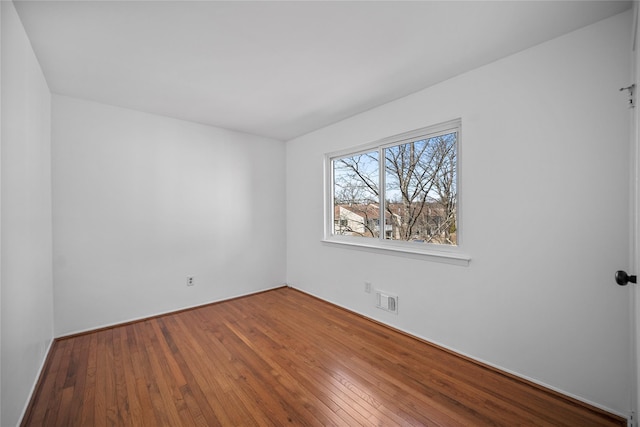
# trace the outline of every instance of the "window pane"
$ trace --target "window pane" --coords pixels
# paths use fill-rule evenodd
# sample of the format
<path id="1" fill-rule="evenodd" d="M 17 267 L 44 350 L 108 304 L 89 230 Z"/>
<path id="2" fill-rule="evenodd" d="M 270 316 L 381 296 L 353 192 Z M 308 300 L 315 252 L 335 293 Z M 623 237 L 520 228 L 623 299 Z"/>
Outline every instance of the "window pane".
<path id="1" fill-rule="evenodd" d="M 333 234 L 366 237 L 379 237 L 379 155 L 377 150 L 369 152 L 333 160 L 332 164 L 333 170 L 333 203 L 334 215 Z"/>
<path id="2" fill-rule="evenodd" d="M 384 149 L 385 163 L 385 239 L 411 241 L 448 245 L 457 245 L 456 232 L 457 190 L 456 186 L 457 132 L 422 139 Z"/>

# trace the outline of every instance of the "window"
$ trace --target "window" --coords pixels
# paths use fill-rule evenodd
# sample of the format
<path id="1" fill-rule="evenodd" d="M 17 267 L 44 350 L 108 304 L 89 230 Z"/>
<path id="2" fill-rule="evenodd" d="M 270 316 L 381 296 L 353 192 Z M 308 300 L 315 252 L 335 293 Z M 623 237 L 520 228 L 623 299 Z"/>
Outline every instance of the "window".
<path id="1" fill-rule="evenodd" d="M 423 253 L 430 250 L 455 252 L 459 246 L 458 159 L 461 122 L 456 120 L 388 138 L 360 149 L 326 155 L 327 179 L 327 218 L 326 241 L 381 248 L 400 248 L 405 251 Z"/>
<path id="2" fill-rule="evenodd" d="M 333 203 L 335 219 L 340 221 L 340 227 L 333 230 L 333 234 L 363 237 L 379 237 L 379 231 L 375 225 L 374 220 L 378 220 L 380 215 L 378 191 L 379 173 L 379 153 L 375 151 L 369 151 L 332 160 L 333 186 Z"/>

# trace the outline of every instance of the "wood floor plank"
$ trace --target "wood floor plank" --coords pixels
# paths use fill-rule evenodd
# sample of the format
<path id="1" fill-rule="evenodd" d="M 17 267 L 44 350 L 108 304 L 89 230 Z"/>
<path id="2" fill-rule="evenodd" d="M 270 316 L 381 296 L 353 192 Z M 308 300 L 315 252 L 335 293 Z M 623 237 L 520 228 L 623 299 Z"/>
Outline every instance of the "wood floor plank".
<path id="1" fill-rule="evenodd" d="M 81 396 L 80 413 L 79 417 L 72 420 L 78 420 L 80 425 L 95 425 L 95 413 L 94 409 L 95 405 L 96 387 L 97 361 L 98 334 L 95 333 L 87 336 L 89 343 L 86 355 L 86 373 L 79 372 L 78 375 L 83 375 L 85 378 L 83 389 L 78 388 L 77 393 Z"/>
<path id="2" fill-rule="evenodd" d="M 50 396 L 58 396 L 60 400 L 62 400 L 64 389 L 64 385 L 68 378 L 67 374 L 70 369 L 74 369 L 71 363 L 71 358 L 73 347 L 76 341 L 65 343 L 58 349 L 62 354 L 59 365 L 54 367 L 54 379 L 50 393 Z M 55 400 L 50 400 L 46 403 L 47 408 L 43 422 L 48 425 L 55 425 L 57 422 L 58 416 L 60 412 L 66 409 L 63 405 L 59 405 Z"/>
<path id="3" fill-rule="evenodd" d="M 141 393 L 145 393 L 145 388 L 151 406 L 145 413 L 147 418 L 154 419 L 157 425 L 170 425 L 167 411 L 165 411 L 164 405 L 156 375 L 150 360 L 150 356 L 155 350 L 149 345 L 150 341 L 145 338 L 148 331 L 146 327 L 146 322 L 142 322 L 133 325 L 136 341 L 138 345 L 137 349 L 139 354 L 135 357 L 136 363 L 141 369 L 140 373 L 142 377 L 138 379 L 137 388 Z"/>
<path id="4" fill-rule="evenodd" d="M 153 377 L 157 386 L 157 400 L 156 413 L 161 412 L 165 414 L 167 418 L 168 425 L 193 425 L 192 420 L 186 419 L 182 419 L 179 411 L 179 407 L 183 400 L 181 395 L 176 385 L 175 378 L 166 360 L 167 355 L 163 351 L 161 344 L 162 337 L 157 335 L 153 327 L 155 319 L 143 323 L 146 330 L 144 336 L 148 359 Z"/>
<path id="5" fill-rule="evenodd" d="M 292 289 L 281 288 L 274 290 L 85 334 L 55 340 L 37 388 L 21 426 L 280 426 L 284 425 L 309 426 L 490 426 L 624 426 L 627 420 L 483 365 Z"/>
<path id="6" fill-rule="evenodd" d="M 340 378 L 335 378 L 331 374 L 334 369 L 337 355 L 332 352 L 315 352 L 308 346 L 299 346 L 304 339 L 305 333 L 301 336 L 289 335 L 283 341 L 282 337 L 273 336 L 274 341 L 279 339 L 303 362 L 296 371 L 296 376 L 300 379 L 307 378 L 306 372 L 313 375 L 309 379 L 332 390 L 331 394 L 338 399 L 340 405 L 354 408 L 354 402 L 363 402 L 375 413 L 380 413 L 384 417 L 388 424 L 407 422 L 408 421 L 397 418 L 394 413 L 385 409 L 369 391 L 377 388 L 370 382 L 365 388 L 354 393 L 350 381 L 344 381 Z M 266 335 L 270 335 L 272 331 L 285 330 L 286 325 L 271 321 L 267 318 L 260 318 L 257 324 Z M 341 370 L 343 374 L 348 368 L 344 365 Z M 288 331 L 290 335 L 296 331 Z M 288 359 L 284 358 L 283 362 L 286 363 Z"/>
<path id="7" fill-rule="evenodd" d="M 277 414 L 279 411 L 278 419 L 292 420 L 297 419 L 304 420 L 313 425 L 320 425 L 304 406 L 304 401 L 297 389 L 287 388 L 286 373 L 274 371 L 272 366 L 260 355 L 253 346 L 249 344 L 249 340 L 229 321 L 225 321 L 225 325 L 228 329 L 232 340 L 226 340 L 227 345 L 233 345 L 233 353 L 238 357 L 233 359 L 234 368 L 241 374 L 240 378 L 247 384 L 242 389 L 261 401 L 265 402 L 267 406 Z"/>
<path id="8" fill-rule="evenodd" d="M 140 394 L 137 387 L 137 380 L 132 362 L 132 354 L 137 352 L 137 344 L 128 330 L 124 328 L 119 328 L 119 339 L 116 344 L 120 346 L 122 354 L 121 360 L 122 366 L 122 377 L 124 392 L 126 399 L 125 403 L 128 408 L 130 423 L 137 426 L 143 427 L 148 424 L 145 420 L 142 400 L 140 398 Z"/>
<path id="9" fill-rule="evenodd" d="M 175 333 L 174 338 L 177 346 L 182 349 L 176 356 L 179 364 L 190 386 L 193 398 L 199 403 L 199 408 L 207 420 L 216 425 L 232 425 L 234 419 L 228 412 L 233 405 L 229 395 L 230 390 L 227 378 L 230 372 L 224 368 L 225 360 L 219 357 L 219 353 L 214 349 L 209 348 L 209 338 L 201 334 L 197 326 L 193 327 L 188 334 L 188 341 L 184 341 L 190 328 L 179 319 L 170 319 L 172 328 L 176 332 L 185 331 L 185 334 Z"/>
<path id="10" fill-rule="evenodd" d="M 316 417 L 326 422 L 328 417 L 329 421 L 338 425 L 355 425 L 357 420 L 342 408 L 347 407 L 351 408 L 358 404 L 346 394 L 337 389 L 335 383 L 322 371 L 317 363 L 312 363 L 307 356 L 301 358 L 297 349 L 294 355 L 290 353 L 288 357 L 284 356 L 282 352 L 274 351 L 271 362 L 281 370 L 291 372 L 297 382 L 316 400 L 322 403 L 324 409 L 324 416 L 318 415 Z M 274 340 L 270 340 L 270 347 L 275 350 L 283 347 Z M 261 325 L 256 325 L 265 336 L 269 336 L 269 329 Z M 281 341 L 290 348 L 294 348 L 296 343 L 289 339 Z"/>
<path id="11" fill-rule="evenodd" d="M 380 378 L 379 375 L 386 375 L 386 373 L 377 371 L 375 363 L 369 366 L 361 366 L 362 369 L 353 370 L 352 368 L 362 360 L 369 352 L 382 351 L 383 347 L 377 348 L 373 346 L 363 347 L 364 352 L 356 358 L 353 357 L 352 344 L 353 340 L 336 339 L 334 324 L 326 324 L 332 329 L 324 332 L 322 327 L 313 327 L 314 324 L 319 325 L 324 323 L 323 316 L 308 316 L 304 319 L 297 319 L 304 324 L 298 326 L 299 331 L 303 333 L 310 330 L 315 330 L 315 338 L 330 344 L 324 348 L 329 348 L 326 376 L 335 377 L 336 370 L 342 373 L 349 372 L 360 383 L 366 383 L 378 391 L 374 384 L 383 385 L 396 383 L 400 387 L 395 387 L 386 398 L 395 400 L 401 398 L 410 390 L 406 388 L 403 381 L 396 381 L 390 377 Z M 430 422 L 439 422 L 449 425 L 464 425 L 470 421 L 459 411 L 455 411 L 441 405 L 439 409 L 430 406 L 437 405 L 437 401 L 423 401 L 430 413 L 438 415 L 431 417 Z M 413 411 L 406 411 L 402 414 L 408 418 L 406 422 L 417 422 L 422 416 L 418 413 L 411 415 Z M 296 341 L 304 342 L 304 335 L 296 336 Z M 285 325 L 275 325 L 273 329 L 285 328 Z M 291 306 L 291 315 L 295 315 L 295 306 Z M 336 381 L 343 385 L 342 378 L 338 377 Z M 363 376 L 368 376 L 371 381 L 364 380 Z M 378 376 L 373 376 L 369 374 L 378 372 Z M 349 332 L 349 338 L 353 338 Z"/>
<path id="12" fill-rule="evenodd" d="M 304 375 L 300 375 L 300 371 L 296 369 L 296 358 L 292 357 L 285 360 L 279 360 L 272 356 L 278 352 L 261 352 L 261 357 L 268 363 L 271 368 L 272 372 L 276 372 L 277 381 L 287 390 L 287 394 L 296 396 L 301 406 L 311 414 L 323 425 L 336 423 L 340 423 L 341 419 L 326 405 L 327 401 L 322 393 L 318 393 L 314 394 L 311 390 L 319 390 L 317 383 L 313 383 L 306 381 Z M 244 342 L 250 346 L 261 349 L 266 348 L 280 348 L 279 345 L 272 341 L 260 331 L 259 324 L 244 332 L 251 335 L 250 340 Z M 236 333 L 241 335 L 244 333 L 236 331 Z"/>

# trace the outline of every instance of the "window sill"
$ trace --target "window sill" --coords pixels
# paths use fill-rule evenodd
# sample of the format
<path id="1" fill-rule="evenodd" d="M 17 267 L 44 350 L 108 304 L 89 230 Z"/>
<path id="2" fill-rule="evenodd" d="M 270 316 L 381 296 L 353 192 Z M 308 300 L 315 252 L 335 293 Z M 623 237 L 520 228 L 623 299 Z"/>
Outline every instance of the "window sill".
<path id="1" fill-rule="evenodd" d="M 406 257 L 463 266 L 468 266 L 471 259 L 469 255 L 456 251 L 437 250 L 432 248 L 412 247 L 408 245 L 401 244 L 383 243 L 377 241 L 364 243 L 358 241 L 329 238 L 322 239 L 323 244 L 342 246 L 350 249 L 361 250 L 376 253 Z"/>

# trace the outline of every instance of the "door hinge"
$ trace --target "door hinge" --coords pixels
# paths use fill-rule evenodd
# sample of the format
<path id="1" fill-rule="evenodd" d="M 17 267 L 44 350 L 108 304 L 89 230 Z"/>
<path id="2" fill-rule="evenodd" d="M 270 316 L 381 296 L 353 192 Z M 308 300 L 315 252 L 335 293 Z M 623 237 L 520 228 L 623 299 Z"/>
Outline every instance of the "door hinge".
<path id="1" fill-rule="evenodd" d="M 635 106 L 635 88 L 636 86 L 637 85 L 633 84 L 627 87 L 620 88 L 620 91 L 624 91 L 627 90 L 628 92 L 628 107 L 630 108 L 634 108 Z"/>

